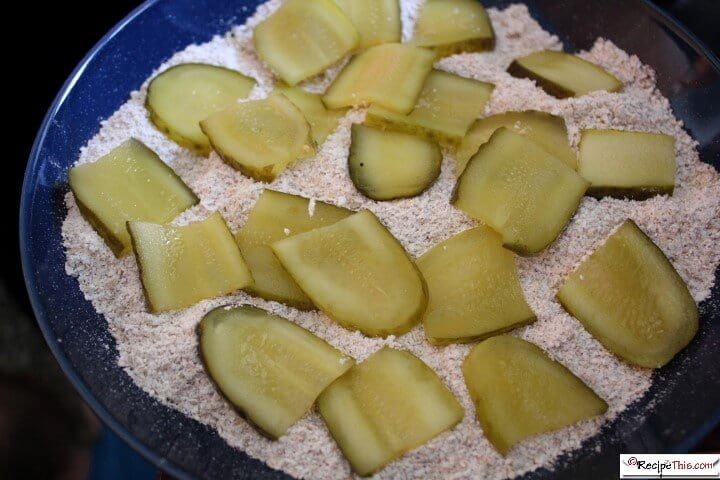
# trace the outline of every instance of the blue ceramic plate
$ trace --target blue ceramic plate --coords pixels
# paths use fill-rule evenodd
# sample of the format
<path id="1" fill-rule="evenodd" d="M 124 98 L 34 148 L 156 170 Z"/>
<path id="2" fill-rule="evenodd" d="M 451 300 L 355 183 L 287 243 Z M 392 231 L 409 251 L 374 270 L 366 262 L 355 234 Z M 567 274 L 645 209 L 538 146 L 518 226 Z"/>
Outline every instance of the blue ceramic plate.
<path id="1" fill-rule="evenodd" d="M 47 341 L 68 377 L 101 419 L 144 456 L 177 478 L 288 478 L 227 445 L 214 431 L 156 402 L 137 387 L 116 363 L 116 350 L 104 320 L 83 297 L 75 279 L 67 276 L 60 232 L 67 171 L 81 147 L 99 130 L 99 120 L 112 114 L 159 64 L 174 52 L 193 42 L 203 42 L 245 20 L 262 0 L 148 0 L 102 38 L 66 81 L 42 124 L 29 159 L 23 188 L 20 224 L 22 259 L 27 287 L 39 323 Z M 661 90 L 670 99 L 676 114 L 698 141 L 703 160 L 720 167 L 720 63 L 684 28 L 642 0 L 526 0 L 533 15 L 548 30 L 558 35 L 570 50 L 589 47 L 597 36 L 604 36 L 656 69 Z M 702 328 L 691 346 L 658 373 L 650 395 L 616 420 L 580 450 L 564 457 L 552 478 L 616 478 L 619 452 L 688 451 L 720 420 L 720 294 L 716 287 L 711 300 L 701 305 Z M 550 473 L 542 470 L 529 474 L 527 478 L 550 478 Z M 506 6 L 510 1 L 484 0 L 486 6 Z M 652 408 L 647 408 L 649 398 L 656 400 Z"/>

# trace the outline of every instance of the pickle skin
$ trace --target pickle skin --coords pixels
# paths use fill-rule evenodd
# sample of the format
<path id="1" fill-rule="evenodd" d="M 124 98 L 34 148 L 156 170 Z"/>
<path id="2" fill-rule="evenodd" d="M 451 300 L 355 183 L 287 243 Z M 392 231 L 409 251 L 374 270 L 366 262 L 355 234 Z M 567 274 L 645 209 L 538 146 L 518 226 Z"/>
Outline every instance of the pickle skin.
<path id="1" fill-rule="evenodd" d="M 385 132 L 355 123 L 351 130 L 351 144 L 348 159 L 348 167 L 350 178 L 357 189 L 368 198 L 378 201 L 387 201 L 405 198 L 410 198 L 420 195 L 432 186 L 440 174 L 442 159 L 442 153 L 439 146 L 430 141 L 415 137 L 409 134 L 396 132 Z M 424 143 L 431 156 L 429 168 L 425 180 L 419 183 L 413 188 L 408 188 L 404 193 L 399 193 L 399 187 L 394 193 L 381 193 L 382 188 L 372 185 L 372 181 L 367 178 L 362 170 L 370 162 L 380 157 L 371 151 L 363 154 L 363 149 L 369 147 L 362 147 L 363 142 L 361 137 L 373 136 L 382 135 L 388 136 L 388 141 L 395 146 L 401 142 L 412 142 L 418 145 Z M 383 161 L 388 162 L 393 160 L 400 161 L 404 159 L 387 157 L 383 156 Z"/>
<path id="2" fill-rule="evenodd" d="M 632 220 L 628 219 L 574 272 L 569 275 L 557 293 L 556 298 L 566 311 L 575 318 L 608 350 L 625 361 L 644 368 L 661 368 L 690 343 L 697 333 L 699 322 L 699 314 L 697 306 L 685 283 L 664 253 Z M 644 281 L 644 293 L 648 296 L 654 296 L 654 307 L 662 309 L 662 302 L 667 306 L 673 301 L 682 304 L 683 312 L 674 312 L 683 318 L 676 319 L 675 325 L 669 325 L 667 321 L 659 326 L 650 324 L 637 313 L 631 313 L 633 319 L 629 322 L 616 322 L 615 332 L 608 332 L 607 328 L 614 319 L 623 315 L 619 308 L 626 304 L 620 299 L 612 305 L 596 306 L 607 308 L 595 319 L 586 316 L 587 310 L 581 311 L 580 301 L 574 300 L 573 287 L 577 282 L 589 281 L 598 275 L 591 270 L 585 270 L 597 262 L 607 261 L 605 251 L 609 248 L 623 248 L 627 251 L 633 249 L 632 241 L 642 243 L 634 250 L 647 249 L 641 253 L 654 257 L 632 270 L 639 276 L 644 273 L 653 277 L 650 282 Z M 597 281 L 608 281 L 607 274 L 617 273 L 617 268 L 612 265 L 602 265 L 605 276 Z M 655 268 L 641 269 L 653 259 Z M 658 286 L 662 276 L 669 277 L 664 285 Z M 653 340 L 661 343 L 648 349 L 648 344 Z M 661 315 L 652 314 L 655 323 Z M 628 296 L 627 288 L 621 293 Z M 643 285 L 638 280 L 632 283 Z M 634 305 L 636 311 L 642 307 Z M 625 258 L 624 267 L 629 262 Z M 632 346 L 627 345 L 628 338 Z M 593 296 L 588 291 L 586 296 Z"/>
<path id="3" fill-rule="evenodd" d="M 343 368 L 338 371 L 338 377 L 344 373 L 355 365 L 355 361 L 352 357 L 345 355 L 317 336 L 285 319 L 259 308 L 248 305 L 223 305 L 215 308 L 209 311 L 198 324 L 196 328 L 196 333 L 198 337 L 198 353 L 206 373 L 209 379 L 217 391 L 231 406 L 235 412 L 256 429 L 258 433 L 269 439 L 274 441 L 279 439 L 283 435 L 278 432 L 271 432 L 269 428 L 264 428 L 261 421 L 254 419 L 252 413 L 239 405 L 226 394 L 212 375 L 210 365 L 209 356 L 203 347 L 203 335 L 208 328 L 207 324 L 213 321 L 215 316 L 224 315 L 228 315 L 228 312 L 238 311 L 250 314 L 262 314 L 285 321 L 291 324 L 299 330 L 311 335 L 325 344 L 330 350 L 334 350 L 338 352 L 338 357 Z M 311 409 L 308 408 L 305 413 Z M 297 419 L 299 421 L 301 417 Z"/>
<path id="4" fill-rule="evenodd" d="M 150 121 L 154 124 L 156 128 L 177 144 L 186 148 L 200 156 L 208 156 L 212 150 L 208 140 L 200 143 L 175 131 L 162 117 L 153 106 L 153 88 L 156 84 L 156 80 L 160 79 L 164 74 L 171 74 L 176 70 L 195 67 L 217 69 L 228 73 L 237 75 L 239 79 L 247 80 L 249 87 L 247 93 L 248 95 L 256 84 L 255 80 L 240 73 L 234 70 L 214 65 L 199 63 L 184 63 L 169 68 L 158 75 L 149 83 L 145 103 L 145 107 L 149 114 Z M 238 98 L 246 98 L 247 94 L 243 96 Z"/>
<path id="5" fill-rule="evenodd" d="M 522 339 L 508 335 L 500 335 L 483 341 L 473 348 L 463 362 L 463 373 L 468 390 L 476 409 L 476 415 L 486 437 L 502 456 L 506 456 L 513 446 L 533 436 L 561 429 L 583 420 L 604 414 L 608 409 L 608 404 L 580 379 L 560 363 L 552 359 L 539 347 Z"/>
<path id="6" fill-rule="evenodd" d="M 563 99 L 582 96 L 587 93 L 578 93 L 571 89 L 558 84 L 535 73 L 531 69 L 527 68 L 520 63 L 521 59 L 515 59 L 510 65 L 507 70 L 510 75 L 517 78 L 526 78 L 532 80 L 548 94 L 559 99 Z M 624 87 L 623 83 L 611 74 L 598 65 L 588 61 L 584 62 L 600 70 L 603 74 L 613 78 L 615 82 L 613 86 L 605 90 L 609 92 L 614 93 L 622 91 Z M 548 50 L 549 51 L 535 52 L 536 54 L 541 53 L 555 53 L 559 54 L 572 55 Z"/>
<path id="7" fill-rule="evenodd" d="M 356 474 L 365 477 L 378 472 L 408 452 L 423 445 L 440 434 L 453 428 L 461 421 L 464 415 L 464 409 L 437 374 L 421 360 L 409 352 L 390 348 L 386 346 L 377 351 L 362 363 L 355 365 L 342 376 L 335 380 L 318 398 L 318 409 L 333 437 Z"/>

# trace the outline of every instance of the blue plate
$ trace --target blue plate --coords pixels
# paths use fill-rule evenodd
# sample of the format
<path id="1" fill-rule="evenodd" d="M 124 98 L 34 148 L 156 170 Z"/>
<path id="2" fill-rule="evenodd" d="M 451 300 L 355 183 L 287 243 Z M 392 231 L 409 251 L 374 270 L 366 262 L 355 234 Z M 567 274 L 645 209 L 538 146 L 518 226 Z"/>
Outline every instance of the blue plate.
<path id="1" fill-rule="evenodd" d="M 203 42 L 245 20 L 262 0 L 150 0 L 139 7 L 101 39 L 66 81 L 42 124 L 29 159 L 22 194 L 20 225 L 22 259 L 27 288 L 39 323 L 49 345 L 70 380 L 101 419 L 134 448 L 165 471 L 179 478 L 289 478 L 227 445 L 214 431 L 155 401 L 133 384 L 127 374 L 117 366 L 115 345 L 104 320 L 82 296 L 76 279 L 66 276 L 60 228 L 64 213 L 62 198 L 66 190 L 66 175 L 80 148 L 99 130 L 99 121 L 113 113 L 158 65 L 174 52 L 193 42 Z M 642 0 L 526 0 L 533 15 L 548 30 L 559 35 L 569 50 L 589 47 L 597 36 L 604 36 L 656 69 L 660 88 L 698 143 L 703 160 L 720 167 L 720 62 L 679 24 Z M 528 474 L 527 478 L 611 478 L 617 476 L 618 452 L 687 451 L 720 421 L 720 294 L 716 286 L 711 299 L 701 305 L 702 324 L 697 338 L 673 362 L 658 372 L 649 396 L 619 417 L 581 449 L 566 456 L 553 473 L 541 470 Z M 512 2 L 485 0 L 486 6 L 505 6 Z"/>

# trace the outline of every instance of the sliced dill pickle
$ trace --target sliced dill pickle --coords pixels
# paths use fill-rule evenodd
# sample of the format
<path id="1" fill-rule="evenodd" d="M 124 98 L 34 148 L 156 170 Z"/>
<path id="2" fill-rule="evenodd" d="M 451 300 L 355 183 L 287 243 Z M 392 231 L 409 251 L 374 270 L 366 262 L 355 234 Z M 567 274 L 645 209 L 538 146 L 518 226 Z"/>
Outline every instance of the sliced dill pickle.
<path id="1" fill-rule="evenodd" d="M 333 0 L 287 0 L 273 15 L 253 29 L 253 39 L 255 48 L 259 56 L 279 78 L 289 85 L 293 86 L 320 73 L 340 60 L 358 46 L 360 36 L 351 21 Z"/>
<path id="2" fill-rule="evenodd" d="M 418 46 L 433 48 L 439 56 L 446 56 L 463 52 L 474 52 L 494 49 L 495 39 L 493 28 L 489 18 L 481 3 L 476 0 L 427 0 L 423 6 L 416 24 L 411 43 Z"/>
<path id="3" fill-rule="evenodd" d="M 457 183 L 452 203 L 470 216 L 485 223 L 501 234 L 505 246 L 523 255 L 537 254 L 554 241 L 561 232 L 579 205 L 588 186 L 587 182 L 563 162 L 552 155 L 528 138 L 503 127 L 496 130 L 491 137 L 470 160 Z"/>
<path id="4" fill-rule="evenodd" d="M 482 114 L 494 88 L 493 84 L 486 83 L 438 70 L 433 70 L 428 76 L 414 108 L 409 114 L 404 115 L 376 105 L 371 106 L 367 113 L 366 124 L 420 135 L 452 147 L 459 144 L 473 122 Z"/>
<path id="5" fill-rule="evenodd" d="M 519 280 L 514 255 L 503 247 L 501 237 L 489 228 L 482 226 L 465 231 L 435 246 L 418 260 L 417 264 L 428 286 L 428 306 L 423 317 L 425 335 L 432 344 L 439 345 L 468 342 L 489 337 L 533 322 L 536 317 L 526 302 Z"/>
<path id="6" fill-rule="evenodd" d="M 427 189 L 437 178 L 440 172 L 442 156 L 439 146 L 434 142 L 405 133 L 381 130 L 354 123 L 352 127 L 352 137 L 348 162 L 349 174 L 355 186 L 366 196 L 375 200 L 387 200 L 412 197 L 418 195 Z"/>
<path id="7" fill-rule="evenodd" d="M 375 104 L 406 115 L 412 110 L 421 91 L 426 77 L 430 73 L 435 55 L 429 50 L 397 43 L 389 43 L 370 48 L 354 57 L 335 79 L 324 95 L 323 101 L 328 108 L 335 109 L 339 108 Z"/>
<path id="8" fill-rule="evenodd" d="M 131 240 L 125 224 L 129 221 L 138 220 L 162 223 L 169 222 L 186 209 L 198 203 L 199 199 L 186 185 L 181 178 L 150 149 L 138 140 L 129 139 L 95 162 L 78 165 L 69 170 L 69 184 L 81 212 L 117 257 L 126 256 L 132 252 Z"/>
<path id="9" fill-rule="evenodd" d="M 132 241 L 146 298 L 151 312 L 155 313 L 186 308 L 202 300 L 224 295 L 246 287 L 252 283 L 252 276 L 230 231 L 220 213 L 216 212 L 204 220 L 180 227 L 139 221 L 130 221 L 127 225 Z"/>
<path id="10" fill-rule="evenodd" d="M 676 163 L 673 137 L 658 133 L 611 130 L 582 130 L 579 148 L 580 152 L 579 173 L 591 184 L 587 194 L 599 198 L 606 196 L 642 200 L 660 194 L 672 194 L 674 190 Z"/>
<path id="11" fill-rule="evenodd" d="M 346 113 L 346 109 L 331 110 L 326 108 L 321 99 L 321 95 L 308 92 L 299 87 L 279 87 L 278 91 L 287 97 L 303 114 L 310 125 L 314 142 L 318 147 L 321 146 L 329 135 L 334 132 L 340 120 Z"/>
<path id="12" fill-rule="evenodd" d="M 242 253 L 251 271 L 255 283 L 245 290 L 267 300 L 278 301 L 303 310 L 310 310 L 314 308 L 313 304 L 283 267 L 272 251 L 270 243 L 334 223 L 354 213 L 349 210 L 322 202 L 316 201 L 311 211 L 310 200 L 303 197 L 266 189 L 260 196 L 252 210 L 245 224 L 235 236 Z"/>
<path id="13" fill-rule="evenodd" d="M 463 372 L 470 395 L 475 404 L 477 417 L 487 438 L 502 455 L 506 455 L 513 446 L 529 437 L 559 429 L 607 412 L 608 404 L 563 365 L 551 359 L 542 349 L 527 341 L 508 335 L 501 335 L 484 341 L 473 348 L 463 363 Z"/>
<path id="14" fill-rule="evenodd" d="M 313 155 L 315 151 L 309 124 L 299 109 L 284 95 L 276 93 L 265 99 L 241 103 L 216 113 L 201 122 L 201 128 L 210 140 L 213 148 L 224 161 L 244 174 L 260 181 L 270 182 L 293 161 Z"/>
<path id="15" fill-rule="evenodd" d="M 461 174 L 470 158 L 476 153 L 481 145 L 488 141 L 493 132 L 501 127 L 505 127 L 519 134 L 524 135 L 575 170 L 577 166 L 577 156 L 569 143 L 566 125 L 563 118 L 544 112 L 531 110 L 518 112 L 508 112 L 494 115 L 475 121 L 463 139 L 456 153 L 457 164 L 456 169 L 457 176 Z"/>
<path id="16" fill-rule="evenodd" d="M 569 276 L 557 294 L 557 298 L 567 311 L 579 320 L 588 331 L 594 336 L 610 351 L 629 362 L 642 367 L 659 368 L 667 363 L 692 340 L 698 329 L 698 308 L 685 283 L 664 254 L 632 220 L 628 220 L 574 272 Z"/>
<path id="17" fill-rule="evenodd" d="M 357 474 L 364 476 L 377 472 L 407 452 L 422 445 L 446 430 L 452 429 L 464 416 L 463 408 L 435 372 L 422 361 L 408 352 L 384 347 L 332 383 L 318 398 L 318 408 L 333 437 Z"/>
<path id="18" fill-rule="evenodd" d="M 310 332 L 281 317 L 251 306 L 225 306 L 209 311 L 199 324 L 199 347 L 206 370 L 220 391 L 237 410 L 263 433 L 273 439 L 279 438 L 310 410 L 319 394 L 331 383 L 354 365 L 354 360 Z"/>
<path id="19" fill-rule="evenodd" d="M 366 48 L 384 43 L 396 43 L 401 41 L 401 20 L 399 0 L 335 0 L 356 27 L 360 36 L 359 48 Z"/>
<path id="20" fill-rule="evenodd" d="M 210 142 L 200 129 L 199 122 L 211 115 L 233 104 L 239 99 L 246 98 L 256 84 L 255 80 L 231 69 L 205 64 L 190 63 L 176 66 L 164 71 L 152 80 L 148 87 L 145 105 L 150 115 L 150 119 L 155 126 L 175 142 L 202 155 L 208 155 L 211 150 Z"/>
<path id="21" fill-rule="evenodd" d="M 601 67 L 577 56 L 562 52 L 546 50 L 528 55 L 514 60 L 508 69 L 508 73 L 519 78 L 528 78 L 534 81 L 549 94 L 559 98 L 578 97 L 594 91 L 620 92 L 623 88 L 622 82 Z"/>
<path id="22" fill-rule="evenodd" d="M 317 307 L 345 328 L 358 330 L 369 336 L 399 335 L 408 331 L 420 318 L 427 303 L 426 287 L 423 279 L 413 262 L 400 244 L 370 211 L 365 210 L 350 216 L 329 226 L 312 230 L 272 244 L 272 248 L 283 266 Z"/>

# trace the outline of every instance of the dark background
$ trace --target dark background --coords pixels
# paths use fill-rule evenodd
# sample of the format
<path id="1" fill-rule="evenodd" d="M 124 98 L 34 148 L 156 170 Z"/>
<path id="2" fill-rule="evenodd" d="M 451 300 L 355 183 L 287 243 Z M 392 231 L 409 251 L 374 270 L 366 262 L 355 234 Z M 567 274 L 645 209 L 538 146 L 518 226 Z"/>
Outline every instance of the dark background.
<path id="1" fill-rule="evenodd" d="M 0 262 L 0 478 L 92 479 L 132 478 L 140 480 L 154 477 L 153 469 L 102 427 L 81 402 L 67 383 L 47 350 L 34 321 L 26 294 L 20 264 L 17 231 L 20 189 L 26 162 L 37 130 L 56 93 L 76 65 L 100 37 L 135 7 L 138 1 L 113 0 L 84 5 L 79 2 L 14 2 L 12 14 L 5 16 L 5 33 L 12 32 L 11 37 L 5 39 L 3 74 L 5 87 L 3 101 L 8 134 L 2 179 L 3 211 L 2 245 L 6 254 Z M 716 53 L 720 53 L 720 0 L 656 0 L 657 4 L 678 18 Z M 716 429 L 697 451 L 720 451 L 720 433 Z M 38 461 L 38 452 L 43 452 L 42 461 Z"/>

